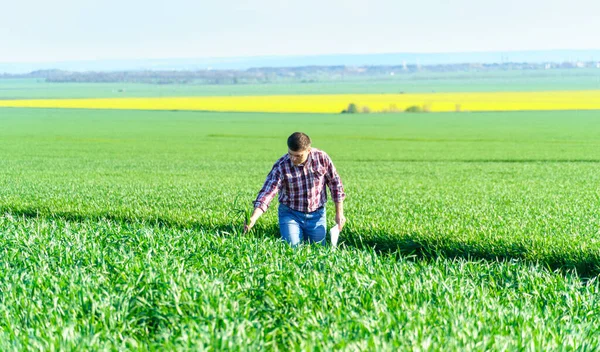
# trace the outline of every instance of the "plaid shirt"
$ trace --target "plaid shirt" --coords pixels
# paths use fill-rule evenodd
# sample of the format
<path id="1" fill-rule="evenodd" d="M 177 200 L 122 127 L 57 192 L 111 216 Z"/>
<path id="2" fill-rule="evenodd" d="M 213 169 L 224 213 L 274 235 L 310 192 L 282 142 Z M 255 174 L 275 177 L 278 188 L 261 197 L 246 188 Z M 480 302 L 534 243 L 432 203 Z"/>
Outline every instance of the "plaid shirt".
<path id="1" fill-rule="evenodd" d="M 307 213 L 315 211 L 326 204 L 327 198 L 326 186 L 329 187 L 334 202 L 341 202 L 346 198 L 341 180 L 329 156 L 324 152 L 313 147 L 304 164 L 296 166 L 292 163 L 289 154 L 284 155 L 275 163 L 255 201 L 254 206 L 266 211 L 275 195 L 279 190 L 279 202 L 295 210 Z"/>

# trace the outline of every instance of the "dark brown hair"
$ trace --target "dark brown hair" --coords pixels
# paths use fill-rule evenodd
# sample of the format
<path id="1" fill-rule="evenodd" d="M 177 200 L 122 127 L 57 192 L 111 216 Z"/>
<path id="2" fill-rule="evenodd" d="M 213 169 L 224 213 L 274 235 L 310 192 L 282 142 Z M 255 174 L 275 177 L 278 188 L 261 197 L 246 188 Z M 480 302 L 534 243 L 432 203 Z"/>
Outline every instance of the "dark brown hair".
<path id="1" fill-rule="evenodd" d="M 289 136 L 289 137 L 287 141 L 288 148 L 292 151 L 296 152 L 299 151 L 303 151 L 307 149 L 311 144 L 311 140 L 309 136 L 304 133 L 300 132 L 296 132 Z"/>

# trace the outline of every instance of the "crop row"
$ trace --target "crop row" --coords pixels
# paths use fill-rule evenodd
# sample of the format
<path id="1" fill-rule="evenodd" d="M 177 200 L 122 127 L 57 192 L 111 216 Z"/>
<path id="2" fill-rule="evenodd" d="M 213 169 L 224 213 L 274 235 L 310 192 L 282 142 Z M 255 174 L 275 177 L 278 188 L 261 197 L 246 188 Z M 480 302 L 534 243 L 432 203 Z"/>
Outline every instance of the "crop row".
<path id="1" fill-rule="evenodd" d="M 353 103 L 355 111 L 370 112 L 392 112 L 415 111 L 436 112 L 489 111 L 596 110 L 600 109 L 600 91 L 595 90 L 584 91 L 507 92 L 498 92 L 391 94 L 290 95 L 198 97 L 153 97 L 119 98 L 61 99 L 0 100 L 0 107 L 55 108 L 147 110 L 185 110 L 239 112 L 319 113 L 340 113 Z"/>

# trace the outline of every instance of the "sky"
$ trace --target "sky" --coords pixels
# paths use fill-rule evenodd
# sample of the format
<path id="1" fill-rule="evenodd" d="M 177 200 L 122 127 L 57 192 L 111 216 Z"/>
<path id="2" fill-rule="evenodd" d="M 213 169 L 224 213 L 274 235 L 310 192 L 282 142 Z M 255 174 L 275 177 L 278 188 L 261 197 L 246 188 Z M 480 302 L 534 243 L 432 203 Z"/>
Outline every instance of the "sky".
<path id="1" fill-rule="evenodd" d="M 166 0 L 0 0 L 0 63 L 127 59 L 198 58 L 366 53 L 428 53 L 575 49 L 600 49 L 600 20 L 600 1 L 596 0 L 384 0 Z"/>

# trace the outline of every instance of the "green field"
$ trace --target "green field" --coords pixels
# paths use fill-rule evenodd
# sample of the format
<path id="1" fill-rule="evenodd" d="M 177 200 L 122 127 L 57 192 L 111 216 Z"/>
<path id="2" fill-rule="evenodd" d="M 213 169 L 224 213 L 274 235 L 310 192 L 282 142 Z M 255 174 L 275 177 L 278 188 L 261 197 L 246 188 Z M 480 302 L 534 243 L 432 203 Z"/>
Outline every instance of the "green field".
<path id="1" fill-rule="evenodd" d="M 600 274 L 600 112 L 480 113 L 331 115 L 18 109 L 0 108 L 0 350 L 103 349 L 221 349 L 476 350 L 595 350 L 599 348 Z M 249 235 L 240 235 L 242 220 L 238 210 L 250 206 L 275 160 L 286 152 L 285 138 L 298 129 L 310 135 L 314 146 L 329 152 L 342 178 L 348 195 L 345 205 L 348 223 L 341 236 L 340 248 L 308 246 L 293 249 L 278 239 L 276 201 Z M 328 223 L 333 225 L 333 206 L 328 204 Z"/>
<path id="2" fill-rule="evenodd" d="M 289 82 L 283 80 L 268 84 L 208 85 L 170 85 L 122 83 L 47 83 L 40 79 L 0 79 L 0 99 L 86 98 L 134 97 L 179 96 L 282 95 L 311 94 L 373 94 L 396 93 L 465 92 L 531 91 L 574 90 L 600 90 L 600 69 L 562 69 L 545 71 L 535 70 L 528 71 L 456 72 L 435 73 L 429 72 L 398 74 L 392 77 L 352 77 L 324 78 L 318 81 L 309 83 Z"/>

